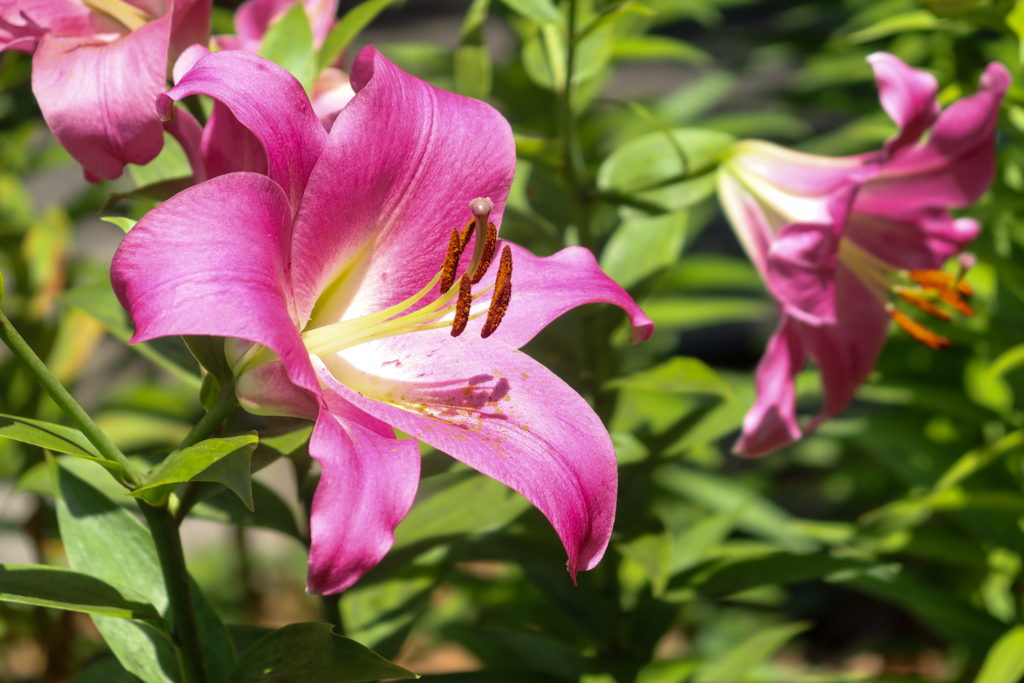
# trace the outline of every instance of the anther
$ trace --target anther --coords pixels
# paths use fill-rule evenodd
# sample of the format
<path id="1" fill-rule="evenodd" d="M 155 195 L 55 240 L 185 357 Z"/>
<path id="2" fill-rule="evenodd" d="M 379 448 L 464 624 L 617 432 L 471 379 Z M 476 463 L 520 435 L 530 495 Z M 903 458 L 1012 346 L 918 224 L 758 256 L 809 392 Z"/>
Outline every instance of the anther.
<path id="1" fill-rule="evenodd" d="M 951 315 L 940 309 L 930 302 L 924 299 L 916 293 L 903 289 L 896 291 L 900 298 L 922 311 L 934 317 L 944 321 L 951 321 Z"/>
<path id="2" fill-rule="evenodd" d="M 916 340 L 926 345 L 935 350 L 949 347 L 951 343 L 948 339 L 928 329 L 910 318 L 890 304 L 886 306 L 886 310 L 892 319 L 907 333 Z"/>
<path id="3" fill-rule="evenodd" d="M 483 261 L 489 240 L 489 228 L 488 219 L 494 205 L 490 198 L 478 198 L 470 201 L 470 209 L 474 216 L 476 240 L 474 246 L 474 252 L 467 271 L 473 274 L 474 282 L 478 282 L 482 275 L 481 273 L 479 278 L 475 278 L 482 264 L 485 272 L 488 264 Z M 467 233 L 463 242 L 464 246 L 468 241 L 469 235 L 475 231 L 467 229 Z M 493 245 L 490 250 L 490 255 L 493 255 Z"/>
<path id="4" fill-rule="evenodd" d="M 909 278 L 914 282 L 920 285 L 938 290 L 954 290 L 966 295 L 971 295 L 973 291 L 969 284 L 955 276 L 949 273 L 938 270 L 913 270 L 908 273 Z"/>
<path id="5" fill-rule="evenodd" d="M 456 307 L 455 315 L 451 329 L 451 337 L 458 337 L 465 329 L 469 320 L 472 301 L 471 290 L 471 286 L 469 280 L 465 277 L 460 280 L 460 284 Z"/>
<path id="6" fill-rule="evenodd" d="M 972 317 L 974 312 L 973 309 L 961 296 L 958 290 L 949 289 L 939 291 L 939 296 L 942 301 L 966 317 Z"/>
<path id="7" fill-rule="evenodd" d="M 465 246 L 465 242 L 461 238 L 457 230 L 453 229 L 450 238 L 445 259 L 442 268 L 442 272 L 440 282 L 440 293 L 445 294 L 450 290 L 454 283 L 458 264 Z"/>
<path id="8" fill-rule="evenodd" d="M 490 264 L 493 259 L 497 241 L 497 227 L 492 223 L 488 222 L 486 229 L 486 233 L 482 257 L 471 277 L 471 284 L 476 284 L 481 281 L 489 268 Z M 476 239 L 480 240 L 480 234 L 478 231 Z"/>
<path id="9" fill-rule="evenodd" d="M 489 309 L 481 334 L 481 338 L 487 338 L 497 330 L 500 323 L 509 306 L 511 295 L 512 257 L 510 248 L 506 245 L 503 249 Z"/>

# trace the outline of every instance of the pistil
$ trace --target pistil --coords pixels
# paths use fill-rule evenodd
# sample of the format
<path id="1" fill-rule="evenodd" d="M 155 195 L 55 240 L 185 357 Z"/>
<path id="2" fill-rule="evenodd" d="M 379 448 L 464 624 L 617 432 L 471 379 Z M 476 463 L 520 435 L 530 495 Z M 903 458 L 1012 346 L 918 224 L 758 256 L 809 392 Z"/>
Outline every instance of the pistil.
<path id="1" fill-rule="evenodd" d="M 153 19 L 140 9 L 122 0 L 84 0 L 84 4 L 94 10 L 107 15 L 122 24 L 130 31 L 135 31 Z"/>

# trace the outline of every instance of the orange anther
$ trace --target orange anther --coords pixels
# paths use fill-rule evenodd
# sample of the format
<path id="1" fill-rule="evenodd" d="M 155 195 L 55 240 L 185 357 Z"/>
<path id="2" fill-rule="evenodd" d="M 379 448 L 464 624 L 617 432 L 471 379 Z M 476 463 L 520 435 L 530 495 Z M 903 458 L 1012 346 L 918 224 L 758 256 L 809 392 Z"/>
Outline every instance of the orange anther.
<path id="1" fill-rule="evenodd" d="M 496 278 L 491 302 L 485 322 L 481 332 L 481 337 L 486 338 L 495 332 L 508 308 L 511 296 L 512 257 L 510 249 L 506 244 L 503 249 Z"/>
<path id="2" fill-rule="evenodd" d="M 493 258 L 497 240 L 497 227 L 492 223 L 487 223 L 485 242 L 481 259 L 476 268 L 471 278 L 471 284 L 476 284 L 480 282 L 486 273 Z M 478 239 L 481 237 L 478 232 Z"/>
<path id="3" fill-rule="evenodd" d="M 462 253 L 465 247 L 465 243 L 460 237 L 459 233 L 453 229 L 450 238 L 445 259 L 442 268 L 442 272 L 440 282 L 440 293 L 444 294 L 448 292 L 454 284 L 455 276 Z M 469 226 L 472 227 L 472 220 Z"/>
<path id="4" fill-rule="evenodd" d="M 902 299 L 922 311 L 932 316 L 942 320 L 947 321 L 951 319 L 950 315 L 922 297 L 916 293 L 908 290 L 902 289 L 897 292 Z"/>
<path id="5" fill-rule="evenodd" d="M 939 335 L 923 326 L 910 318 L 890 305 L 888 312 L 891 318 L 906 332 L 916 340 L 936 350 L 949 347 L 951 343 L 948 339 Z"/>
<path id="6" fill-rule="evenodd" d="M 463 277 L 460 282 L 460 286 L 456 306 L 455 316 L 452 324 L 451 333 L 451 337 L 458 337 L 465 329 L 469 319 L 472 298 L 469 279 Z"/>

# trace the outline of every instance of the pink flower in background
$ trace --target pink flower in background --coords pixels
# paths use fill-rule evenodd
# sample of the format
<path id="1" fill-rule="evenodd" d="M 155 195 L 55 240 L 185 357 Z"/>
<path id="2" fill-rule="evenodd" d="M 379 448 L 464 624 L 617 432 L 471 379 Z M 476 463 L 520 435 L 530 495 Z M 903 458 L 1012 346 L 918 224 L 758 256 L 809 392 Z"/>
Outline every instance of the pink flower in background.
<path id="1" fill-rule="evenodd" d="M 895 306 L 898 300 L 940 318 L 949 318 L 948 308 L 970 315 L 971 309 L 961 296 L 971 291 L 958 277 L 935 270 L 973 240 L 980 228 L 972 219 L 954 219 L 948 210 L 969 206 L 986 191 L 995 174 L 994 135 L 1000 102 L 1011 77 L 999 62 L 988 65 L 978 91 L 941 111 L 935 99 L 938 84 L 930 74 L 914 70 L 892 55 L 878 52 L 870 57 L 883 107 L 900 129 L 878 152 L 853 157 L 831 158 L 799 153 L 766 142 L 746 141 L 737 144 L 719 170 L 719 194 L 731 224 L 782 310 L 781 320 L 756 371 L 757 400 L 745 419 L 736 452 L 748 455 L 763 454 L 801 439 L 803 433 L 796 420 L 793 378 L 811 358 L 821 370 L 824 398 L 823 410 L 804 428 L 807 432 L 844 409 L 874 366 L 891 319 L 917 340 L 938 349 L 949 342 L 908 317 Z"/>
<path id="2" fill-rule="evenodd" d="M 32 87 L 45 120 L 59 142 L 81 163 L 89 180 L 119 178 L 126 163 L 146 164 L 158 154 L 163 144 L 163 128 L 152 105 L 157 95 L 165 91 L 168 66 L 189 44 L 208 42 L 211 0 L 0 0 L 0 48 L 33 54 Z"/>
<path id="3" fill-rule="evenodd" d="M 135 342 L 171 335 L 224 336 L 241 403 L 254 413 L 301 416 L 316 421 L 309 452 L 323 467 L 312 510 L 308 589 L 321 594 L 343 590 L 377 562 L 393 543 L 393 530 L 412 505 L 419 477 L 419 453 L 415 439 L 396 439 L 396 427 L 521 492 L 549 518 L 567 550 L 571 575 L 594 566 L 604 554 L 613 523 L 617 484 L 616 459 L 606 430 L 584 400 L 543 366 L 517 350 L 553 319 L 579 304 L 601 301 L 617 304 L 630 314 L 636 341 L 648 338 L 654 326 L 625 292 L 600 271 L 590 251 L 573 247 L 543 259 L 496 237 L 514 171 L 515 149 L 509 124 L 488 105 L 436 89 L 404 73 L 369 47 L 355 61 L 351 78 L 357 93 L 327 134 L 297 81 L 276 65 L 243 51 L 222 51 L 203 57 L 158 104 L 168 113 L 173 101 L 199 92 L 217 98 L 261 145 L 266 171 L 223 174 L 180 193 L 146 215 L 126 236 L 111 266 L 115 291 L 136 325 Z"/>

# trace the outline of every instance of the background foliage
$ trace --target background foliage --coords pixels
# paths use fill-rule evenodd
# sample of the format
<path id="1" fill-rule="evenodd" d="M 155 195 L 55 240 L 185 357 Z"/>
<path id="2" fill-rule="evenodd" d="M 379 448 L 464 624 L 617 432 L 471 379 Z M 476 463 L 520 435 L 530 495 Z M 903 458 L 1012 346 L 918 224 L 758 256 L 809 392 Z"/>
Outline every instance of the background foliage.
<path id="1" fill-rule="evenodd" d="M 265 657 L 308 650 L 372 679 L 397 672 L 308 622 L 279 630 L 235 664 L 270 629 L 294 622 L 331 621 L 337 631 L 435 682 L 522 681 L 705 683 L 935 680 L 1011 683 L 1024 676 L 1024 214 L 1023 3 L 1010 0 L 855 0 L 820 2 L 733 0 L 578 1 L 570 18 L 568 1 L 516 0 L 430 3 L 343 2 L 344 20 L 319 57 L 283 28 L 265 53 L 309 82 L 326 54 L 371 41 L 404 69 L 441 87 L 490 101 L 512 122 L 520 159 L 502 235 L 545 256 L 570 243 L 587 246 L 659 325 L 650 343 L 631 347 L 620 311 L 593 305 L 566 315 L 525 349 L 590 399 L 612 434 L 620 464 L 620 495 L 615 535 L 603 563 L 571 585 L 562 562 L 565 553 L 544 517 L 508 489 L 426 448 L 420 496 L 386 559 L 339 599 L 319 601 L 303 593 L 307 508 L 316 475 L 303 448 L 310 430 L 300 422 L 233 414 L 224 435 L 201 456 L 222 469 L 161 470 L 182 499 L 196 503 L 184 527 L 204 639 L 223 681 L 259 680 Z M 875 150 L 895 129 L 880 108 L 865 56 L 880 49 L 937 75 L 943 104 L 973 90 L 987 61 L 1000 60 L 1015 74 L 999 120 L 999 172 L 991 192 L 967 214 L 980 219 L 973 319 L 940 326 L 955 346 L 936 353 L 895 332 L 853 408 L 798 445 L 756 461 L 728 453 L 753 393 L 751 371 L 778 314 L 716 207 L 714 171 L 718 156 L 736 138 L 761 137 L 816 153 L 835 155 Z M 96 212 L 140 217 L 154 203 L 138 193 L 109 206 L 109 198 L 189 173 L 176 146 L 119 181 L 92 186 L 48 134 L 31 95 L 28 57 L 6 52 L 0 64 L 0 269 L 6 282 L 2 308 L 53 372 L 142 470 L 179 444 L 201 413 L 198 368 L 179 339 L 126 347 L 132 329 L 111 293 L 107 269 L 121 232 Z M 47 426 L 65 420 L 28 373 L 0 349 L 0 413 L 0 446 L 0 558 L 53 566 L 52 571 L 7 564 L 0 572 L 0 679 L 175 681 L 173 657 L 159 633 L 163 594 L 153 548 L 131 501 L 96 462 L 79 433 Z M 807 369 L 799 381 L 801 406 L 819 403 L 815 370 Z M 345 680 L 336 668 L 288 673 L 296 680 Z M 440 17 L 457 29 L 436 38 L 418 39 Z M 230 32 L 230 6 L 215 15 L 215 32 Z"/>

